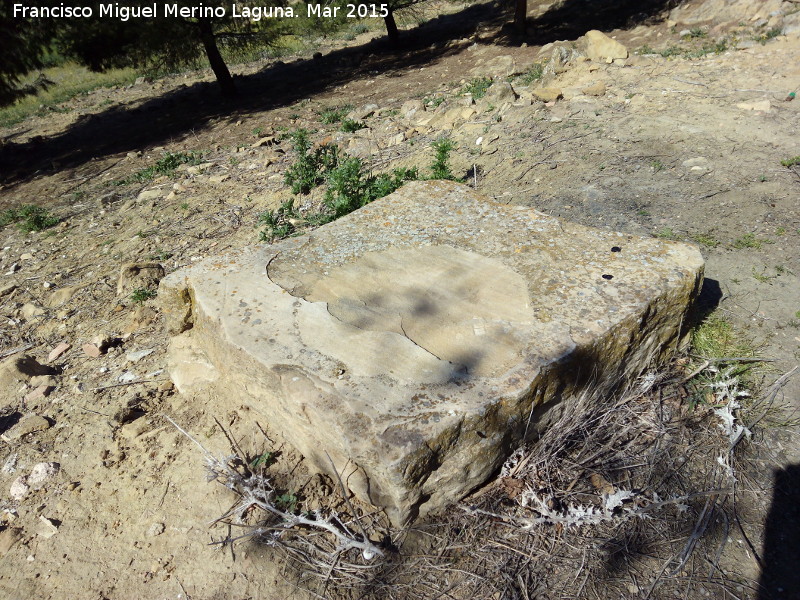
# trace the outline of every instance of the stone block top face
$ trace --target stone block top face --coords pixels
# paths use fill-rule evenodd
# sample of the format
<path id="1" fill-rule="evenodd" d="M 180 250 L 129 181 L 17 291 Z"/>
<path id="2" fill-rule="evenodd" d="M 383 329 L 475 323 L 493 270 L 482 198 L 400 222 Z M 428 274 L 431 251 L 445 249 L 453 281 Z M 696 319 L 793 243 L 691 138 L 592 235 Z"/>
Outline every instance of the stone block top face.
<path id="1" fill-rule="evenodd" d="M 695 246 L 583 227 L 522 207 L 493 203 L 461 184 L 432 181 L 410 183 L 391 195 L 304 236 L 206 261 L 165 278 L 160 295 L 192 299 L 193 343 L 205 353 L 223 378 L 241 381 L 254 408 L 270 417 L 286 438 L 322 470 L 330 471 L 329 454 L 341 469 L 348 462 L 359 472 L 353 491 L 384 508 L 397 524 L 458 499 L 490 476 L 525 433 L 533 409 L 575 389 L 576 369 L 590 376 L 622 377 L 646 366 L 625 364 L 630 360 L 659 355 L 676 342 L 684 315 L 699 287 L 704 262 Z M 185 320 L 185 309 L 172 311 Z"/>

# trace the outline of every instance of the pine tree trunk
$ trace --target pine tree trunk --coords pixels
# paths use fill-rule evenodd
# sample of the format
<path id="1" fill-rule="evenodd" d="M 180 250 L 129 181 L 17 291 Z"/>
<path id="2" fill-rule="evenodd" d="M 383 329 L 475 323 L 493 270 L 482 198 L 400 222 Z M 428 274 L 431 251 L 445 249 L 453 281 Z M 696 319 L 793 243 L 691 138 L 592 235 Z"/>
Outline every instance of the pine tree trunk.
<path id="1" fill-rule="evenodd" d="M 393 11 L 389 10 L 388 14 L 384 19 L 387 32 L 387 36 L 389 40 L 392 44 L 396 44 L 399 39 L 399 34 L 397 26 L 394 18 Z"/>
<path id="2" fill-rule="evenodd" d="M 526 32 L 527 12 L 527 0 L 515 0 L 515 4 L 514 27 L 517 33 L 524 36 Z"/>
<path id="3" fill-rule="evenodd" d="M 219 51 L 213 31 L 211 21 L 203 19 L 198 22 L 200 37 L 202 42 L 210 65 L 220 86 L 223 96 L 228 97 L 233 97 L 237 96 L 237 90 L 229 70 L 226 65 Z"/>

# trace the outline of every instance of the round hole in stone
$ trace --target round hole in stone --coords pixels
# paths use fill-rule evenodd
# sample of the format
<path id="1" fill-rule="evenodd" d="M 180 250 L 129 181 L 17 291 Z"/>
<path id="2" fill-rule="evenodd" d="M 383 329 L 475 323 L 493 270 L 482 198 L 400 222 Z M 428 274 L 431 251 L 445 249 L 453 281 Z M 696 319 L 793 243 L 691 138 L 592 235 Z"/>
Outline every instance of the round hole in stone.
<path id="1" fill-rule="evenodd" d="M 611 252 L 621 252 L 621 247 L 617 246 L 613 246 L 611 249 Z"/>
<path id="2" fill-rule="evenodd" d="M 608 280 L 609 280 L 613 279 L 613 275 L 607 274 L 603 274 L 602 277 L 603 279 Z"/>

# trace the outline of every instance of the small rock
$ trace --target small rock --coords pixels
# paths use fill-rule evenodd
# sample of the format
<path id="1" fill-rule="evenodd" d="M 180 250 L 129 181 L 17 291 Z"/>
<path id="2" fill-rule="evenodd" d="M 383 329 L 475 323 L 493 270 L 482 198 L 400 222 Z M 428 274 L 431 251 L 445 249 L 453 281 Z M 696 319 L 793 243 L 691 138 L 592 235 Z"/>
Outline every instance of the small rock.
<path id="1" fill-rule="evenodd" d="M 161 383 L 158 387 L 158 391 L 163 393 L 167 393 L 173 391 L 175 387 L 173 383 L 173 382 L 168 380 Z"/>
<path id="2" fill-rule="evenodd" d="M 117 379 L 119 383 L 130 383 L 139 379 L 138 375 L 130 371 L 126 371 L 120 375 Z"/>
<path id="3" fill-rule="evenodd" d="M 26 395 L 24 399 L 26 403 L 30 403 L 43 398 L 47 396 L 54 388 L 54 386 L 43 384 L 36 387 L 36 388 Z"/>
<path id="4" fill-rule="evenodd" d="M 231 175 L 225 174 L 224 175 L 220 175 L 210 176 L 208 180 L 210 183 L 214 183 L 216 184 L 221 183 L 229 179 Z"/>
<path id="5" fill-rule="evenodd" d="M 23 317 L 27 320 L 44 315 L 46 314 L 46 310 L 42 307 L 32 303 L 26 303 L 21 307 L 20 312 Z"/>
<path id="6" fill-rule="evenodd" d="M 115 203 L 121 199 L 120 194 L 115 191 L 110 191 L 100 196 L 97 200 L 98 204 L 102 207 L 107 207 Z"/>
<path id="7" fill-rule="evenodd" d="M 628 57 L 628 50 L 624 45 L 617 41 L 610 38 L 603 33 L 597 30 L 590 30 L 585 35 L 582 40 L 585 45 L 586 51 L 586 55 L 592 60 L 598 62 L 610 62 L 614 59 L 624 59 Z"/>
<path id="8" fill-rule="evenodd" d="M 103 354 L 100 348 L 93 344 L 87 343 L 82 346 L 82 349 L 85 354 L 91 358 L 97 358 Z"/>
<path id="9" fill-rule="evenodd" d="M 40 515 L 39 518 L 39 525 L 37 529 L 37 535 L 43 538 L 48 539 L 53 537 L 58 531 L 58 526 L 56 521 L 52 520 Z"/>
<path id="10" fill-rule="evenodd" d="M 9 390 L 19 386 L 22 383 L 28 383 L 34 377 L 42 375 L 51 375 L 57 372 L 51 367 L 41 364 L 33 357 L 29 355 L 13 356 L 0 364 L 0 390 Z"/>
<path id="11" fill-rule="evenodd" d="M 20 540 L 22 537 L 23 530 L 21 528 L 9 527 L 0 532 L 0 557 L 4 556 L 9 552 L 16 542 Z"/>
<path id="12" fill-rule="evenodd" d="M 30 474 L 27 479 L 27 483 L 32 489 L 37 490 L 42 488 L 46 483 L 49 480 L 56 476 L 60 470 L 60 464 L 55 462 L 43 462 L 41 463 L 37 463 L 32 469 Z"/>
<path id="13" fill-rule="evenodd" d="M 23 261 L 27 260 L 31 260 L 35 258 L 33 254 L 31 253 L 22 253 L 24 254 L 20 255 L 20 260 L 24 260 Z"/>
<path id="14" fill-rule="evenodd" d="M 80 286 L 66 286 L 53 292 L 46 303 L 47 306 L 51 308 L 59 306 L 71 299 L 80 288 Z"/>
<path id="15" fill-rule="evenodd" d="M 378 109 L 378 105 L 374 104 L 367 104 L 350 112 L 345 118 L 350 119 L 356 121 L 362 121 L 370 117 L 375 114 Z"/>
<path id="16" fill-rule="evenodd" d="M 770 100 L 764 98 L 764 100 L 753 102 L 748 102 L 736 104 L 736 107 L 741 109 L 750 111 L 769 112 L 771 108 Z"/>
<path id="17" fill-rule="evenodd" d="M 13 441 L 21 438 L 29 434 L 46 430 L 50 428 L 50 424 L 48 420 L 38 415 L 31 414 L 22 418 L 19 422 L 4 433 L 0 437 L 7 442 Z"/>
<path id="18" fill-rule="evenodd" d="M 16 470 L 16 468 L 18 457 L 17 453 L 13 453 L 7 458 L 5 463 L 0 471 L 7 474 L 13 474 Z"/>
<path id="19" fill-rule="evenodd" d="M 21 501 L 27 495 L 30 490 L 30 487 L 27 482 L 27 476 L 21 475 L 13 482 L 10 488 L 9 493 L 12 499 L 16 501 Z"/>
<path id="20" fill-rule="evenodd" d="M 126 357 L 129 362 L 136 362 L 149 355 L 154 352 L 154 349 L 147 349 L 145 350 L 141 350 L 129 352 Z"/>
<path id="21" fill-rule="evenodd" d="M 140 192 L 136 199 L 137 203 L 143 201 L 159 199 L 163 196 L 163 191 L 159 189 L 153 189 Z"/>
<path id="22" fill-rule="evenodd" d="M 147 532 L 147 536 L 154 537 L 160 535 L 164 532 L 166 528 L 164 523 L 153 523 L 149 528 Z"/>
<path id="23" fill-rule="evenodd" d="M 691 168 L 696 166 L 707 167 L 709 163 L 708 159 L 705 157 L 697 157 L 689 159 L 682 162 L 683 167 Z"/>
<path id="24" fill-rule="evenodd" d="M 401 107 L 400 110 L 400 114 L 403 118 L 408 119 L 412 118 L 416 113 L 423 113 L 425 109 L 423 101 L 418 99 L 406 101 Z"/>
<path id="25" fill-rule="evenodd" d="M 138 289 L 153 289 L 157 287 L 160 280 L 164 277 L 165 273 L 163 266 L 158 263 L 130 263 L 122 266 L 120 272 L 117 288 L 117 296 L 127 295 Z"/>
<path id="26" fill-rule="evenodd" d="M 485 102 L 491 103 L 497 106 L 507 102 L 512 103 L 517 99 L 517 95 L 514 89 L 510 83 L 504 81 L 494 83 L 487 91 L 483 101 Z"/>
<path id="27" fill-rule="evenodd" d="M 18 288 L 17 284 L 13 283 L 9 283 L 0 287 L 0 297 L 4 297 L 12 292 Z"/>
<path id="28" fill-rule="evenodd" d="M 56 346 L 52 349 L 47 358 L 47 362 L 52 362 L 61 356 L 67 351 L 71 348 L 71 344 L 65 342 L 61 342 Z"/>
<path id="29" fill-rule="evenodd" d="M 598 82 L 594 84 L 581 90 L 583 94 L 590 96 L 603 96 L 606 92 L 606 84 L 602 82 Z"/>
<path id="30" fill-rule="evenodd" d="M 271 136 L 266 136 L 261 138 L 255 142 L 251 146 L 252 148 L 256 148 L 264 146 L 270 146 L 275 144 L 276 140 L 274 136 L 270 135 Z"/>
<path id="31" fill-rule="evenodd" d="M 544 102 L 552 102 L 557 100 L 563 96 L 561 88 L 546 87 L 544 88 L 536 89 L 532 91 L 533 96 L 540 100 Z"/>

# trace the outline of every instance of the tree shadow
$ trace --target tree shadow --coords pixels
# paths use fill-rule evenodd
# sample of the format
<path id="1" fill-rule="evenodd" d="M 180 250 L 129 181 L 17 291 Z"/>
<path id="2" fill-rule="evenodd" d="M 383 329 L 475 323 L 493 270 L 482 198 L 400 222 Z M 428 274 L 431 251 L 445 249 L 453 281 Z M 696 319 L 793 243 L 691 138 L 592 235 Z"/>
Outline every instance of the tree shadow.
<path id="1" fill-rule="evenodd" d="M 498 8 L 494 3 L 475 4 L 453 14 L 440 16 L 404 34 L 399 46 L 392 45 L 385 36 L 362 45 L 333 51 L 324 56 L 285 63 L 278 61 L 253 74 L 236 78 L 241 95 L 236 101 L 222 100 L 215 83 L 204 82 L 183 86 L 133 107 L 117 106 L 96 114 L 81 116 L 63 132 L 47 137 L 35 137 L 25 142 L 13 142 L 8 137 L 0 147 L 0 183 L 9 188 L 40 175 L 81 166 L 89 161 L 185 139 L 214 120 L 227 117 L 233 120 L 249 114 L 289 106 L 302 99 L 323 93 L 343 83 L 380 74 L 399 76 L 461 52 L 465 46 L 448 42 L 467 36 L 478 43 L 501 46 L 517 46 L 522 42 L 542 44 L 561 39 L 574 39 L 592 28 L 612 29 L 645 21 L 663 12 L 675 0 L 647 0 L 643 2 L 607 0 L 565 0 L 539 18 L 530 22 L 526 38 L 515 37 L 507 23 L 512 6 Z M 479 30 L 490 32 L 485 35 L 471 37 Z"/>
<path id="2" fill-rule="evenodd" d="M 800 525 L 800 465 L 791 465 L 775 471 L 772 503 L 765 523 L 762 562 L 763 562 L 758 600 L 792 600 L 800 598 Z"/>

